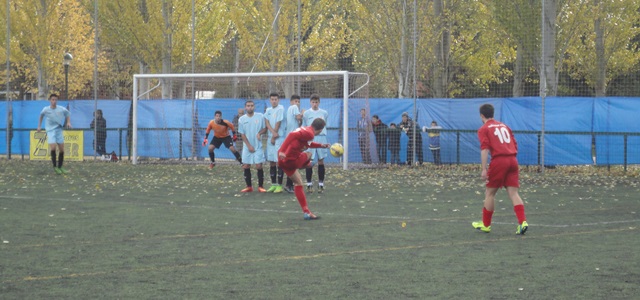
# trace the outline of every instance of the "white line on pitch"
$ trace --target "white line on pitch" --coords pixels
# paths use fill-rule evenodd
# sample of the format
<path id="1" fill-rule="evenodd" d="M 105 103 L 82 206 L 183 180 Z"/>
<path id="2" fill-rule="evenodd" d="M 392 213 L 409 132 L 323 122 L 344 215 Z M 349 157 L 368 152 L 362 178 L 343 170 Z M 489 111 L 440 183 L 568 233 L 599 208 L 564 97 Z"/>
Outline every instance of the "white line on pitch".
<path id="1" fill-rule="evenodd" d="M 240 211 L 263 212 L 271 212 L 282 213 L 299 214 L 300 211 L 281 210 L 271 209 L 244 208 L 240 207 L 217 207 L 202 205 L 174 204 L 164 203 L 147 203 L 116 201 L 111 201 L 108 203 L 129 204 L 134 204 L 146 206 L 174 206 L 185 208 L 197 208 L 218 209 Z M 640 219 L 636 219 L 632 220 L 605 221 L 585 223 L 569 224 L 543 224 L 531 223 L 535 227 L 544 227 L 557 228 L 578 227 L 633 223 L 640 222 Z M 420 219 L 404 216 L 384 216 L 376 215 L 354 214 L 349 214 L 324 212 L 322 215 L 330 215 L 348 217 L 375 218 L 380 219 L 391 219 L 413 221 L 442 221 L 443 218 L 418 218 Z M 79 199 L 70 199 L 48 198 L 45 200 L 49 200 L 65 202 L 88 202 L 90 201 Z M 6 196 L 2 195 L 0 198 L 13 199 L 29 199 L 34 200 L 34 197 L 22 196 Z M 494 220 L 493 224 L 508 225 L 513 225 L 513 222 L 495 222 Z"/>

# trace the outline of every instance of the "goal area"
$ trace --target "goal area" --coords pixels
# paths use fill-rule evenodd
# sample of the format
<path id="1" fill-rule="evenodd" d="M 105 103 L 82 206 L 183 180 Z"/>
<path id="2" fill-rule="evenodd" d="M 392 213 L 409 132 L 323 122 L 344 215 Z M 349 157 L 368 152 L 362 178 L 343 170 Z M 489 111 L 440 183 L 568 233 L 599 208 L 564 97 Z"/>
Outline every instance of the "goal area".
<path id="1" fill-rule="evenodd" d="M 270 106 L 269 95 L 273 93 L 279 93 L 280 103 L 287 112 L 292 95 L 300 95 L 300 110 L 310 110 L 310 96 L 316 93 L 320 98 L 320 108 L 328 111 L 327 126 L 327 138 L 329 143 L 341 143 L 344 147 L 344 156 L 337 158 L 330 156 L 325 159 L 326 164 L 340 165 L 345 169 L 351 168 L 362 162 L 358 141 L 358 124 L 361 109 L 369 110 L 369 78 L 368 74 L 343 71 L 320 71 L 316 72 L 216 73 L 180 74 L 135 74 L 133 80 L 133 91 L 131 115 L 131 134 L 128 142 L 133 164 L 166 162 L 175 163 L 202 163 L 210 161 L 207 148 L 202 146 L 206 127 L 216 111 L 221 111 L 223 119 L 232 122 L 247 100 L 252 100 L 255 104 L 255 112 L 263 113 Z M 223 146 L 215 150 L 216 163 L 234 163 L 234 155 Z M 236 148 L 243 148 L 239 139 L 235 144 Z M 262 143 L 267 143 L 265 134 Z M 214 133 L 209 133 L 210 140 Z"/>

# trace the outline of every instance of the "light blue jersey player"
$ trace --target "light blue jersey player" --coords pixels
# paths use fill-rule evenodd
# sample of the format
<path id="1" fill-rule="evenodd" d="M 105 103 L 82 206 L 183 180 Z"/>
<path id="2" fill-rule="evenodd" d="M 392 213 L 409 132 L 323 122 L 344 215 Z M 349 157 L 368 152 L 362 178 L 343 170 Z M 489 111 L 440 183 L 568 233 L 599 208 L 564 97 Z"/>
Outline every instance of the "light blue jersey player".
<path id="1" fill-rule="evenodd" d="M 44 107 L 40 114 L 37 131 L 40 132 L 43 119 L 45 120 L 45 129 L 47 133 L 47 140 L 49 145 L 51 158 L 53 164 L 54 170 L 57 174 L 63 174 L 68 172 L 62 167 L 64 159 L 64 144 L 63 129 L 66 123 L 66 128 L 72 128 L 70 120 L 70 112 L 65 108 L 61 106 L 57 106 L 58 96 L 57 94 L 51 94 L 49 98 L 50 106 Z M 56 147 L 58 150 L 58 156 L 56 161 Z"/>
<path id="2" fill-rule="evenodd" d="M 266 192 L 281 193 L 284 191 L 282 185 L 284 171 L 280 168 L 277 168 L 278 152 L 285 138 L 285 129 L 284 110 L 283 106 L 279 104 L 279 95 L 276 93 L 270 93 L 270 101 L 271 107 L 267 108 L 264 116 L 265 118 L 265 125 L 267 129 L 268 135 L 266 151 L 267 155 L 266 159 L 270 164 L 270 172 L 271 186 Z"/>
<path id="3" fill-rule="evenodd" d="M 263 188 L 264 176 L 262 164 L 265 160 L 264 155 L 264 151 L 262 145 L 262 135 L 266 132 L 265 121 L 263 114 L 254 112 L 255 108 L 255 104 L 251 99 L 245 102 L 245 110 L 246 114 L 239 119 L 238 123 L 238 131 L 242 136 L 242 140 L 244 144 L 242 152 L 242 158 L 246 188 L 240 192 L 252 192 L 251 173 L 250 169 L 251 165 L 255 165 L 257 170 L 258 180 L 258 192 L 265 192 L 267 191 Z"/>
<path id="4" fill-rule="evenodd" d="M 319 118 L 327 122 L 328 116 L 328 111 L 319 108 L 320 98 L 316 93 L 310 96 L 311 109 L 304 112 L 303 117 L 303 126 L 310 126 L 315 119 Z M 318 192 L 322 194 L 324 187 L 325 172 L 324 159 L 328 154 L 328 149 L 324 148 L 314 148 L 310 149 L 312 154 L 312 161 L 317 158 L 318 170 Z M 312 167 L 306 168 L 307 192 L 311 193 L 313 192 L 312 173 L 313 175 Z M 326 126 L 319 135 L 315 135 L 313 142 L 323 144 L 327 144 Z"/>
<path id="5" fill-rule="evenodd" d="M 300 96 L 295 94 L 291 96 L 290 105 L 285 115 L 286 126 L 285 131 L 285 135 L 287 135 L 291 132 L 300 127 L 302 120 L 302 112 L 300 109 Z"/>
<path id="6" fill-rule="evenodd" d="M 285 116 L 285 136 L 290 135 L 288 134 L 300 127 L 302 122 L 303 111 L 300 110 L 300 95 L 295 94 L 290 97 L 290 105 L 287 110 Z M 286 185 L 283 189 L 289 193 L 293 193 L 293 183 L 291 178 L 287 177 Z"/>

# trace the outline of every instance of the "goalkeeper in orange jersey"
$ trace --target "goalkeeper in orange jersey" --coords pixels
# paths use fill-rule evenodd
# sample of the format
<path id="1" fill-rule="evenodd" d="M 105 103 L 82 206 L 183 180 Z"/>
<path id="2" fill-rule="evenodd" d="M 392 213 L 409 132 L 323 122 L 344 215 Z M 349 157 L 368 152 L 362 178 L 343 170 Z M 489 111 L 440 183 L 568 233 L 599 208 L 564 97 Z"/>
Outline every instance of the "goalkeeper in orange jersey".
<path id="1" fill-rule="evenodd" d="M 208 151 L 211 162 L 209 168 L 212 169 L 215 165 L 215 156 L 214 149 L 218 149 L 223 143 L 233 154 L 242 165 L 240 153 L 233 147 L 233 141 L 237 141 L 237 136 L 233 124 L 227 120 L 222 120 L 222 111 L 215 111 L 214 119 L 210 121 L 206 129 L 205 136 L 203 143 L 203 146 L 207 145 L 209 134 L 213 129 L 214 133 L 214 137 L 208 147 Z M 231 129 L 232 136 L 228 133 Z"/>

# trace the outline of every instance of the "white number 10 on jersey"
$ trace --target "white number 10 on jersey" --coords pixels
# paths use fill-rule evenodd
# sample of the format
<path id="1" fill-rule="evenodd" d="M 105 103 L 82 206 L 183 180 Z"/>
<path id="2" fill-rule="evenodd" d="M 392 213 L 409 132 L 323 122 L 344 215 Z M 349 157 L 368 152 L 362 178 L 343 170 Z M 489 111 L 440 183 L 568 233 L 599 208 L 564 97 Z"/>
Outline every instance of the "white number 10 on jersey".
<path id="1" fill-rule="evenodd" d="M 508 143 L 506 144 L 510 143 L 510 135 L 506 127 L 500 127 L 495 129 L 494 134 L 495 135 L 498 137 L 501 143 L 501 144 Z"/>

